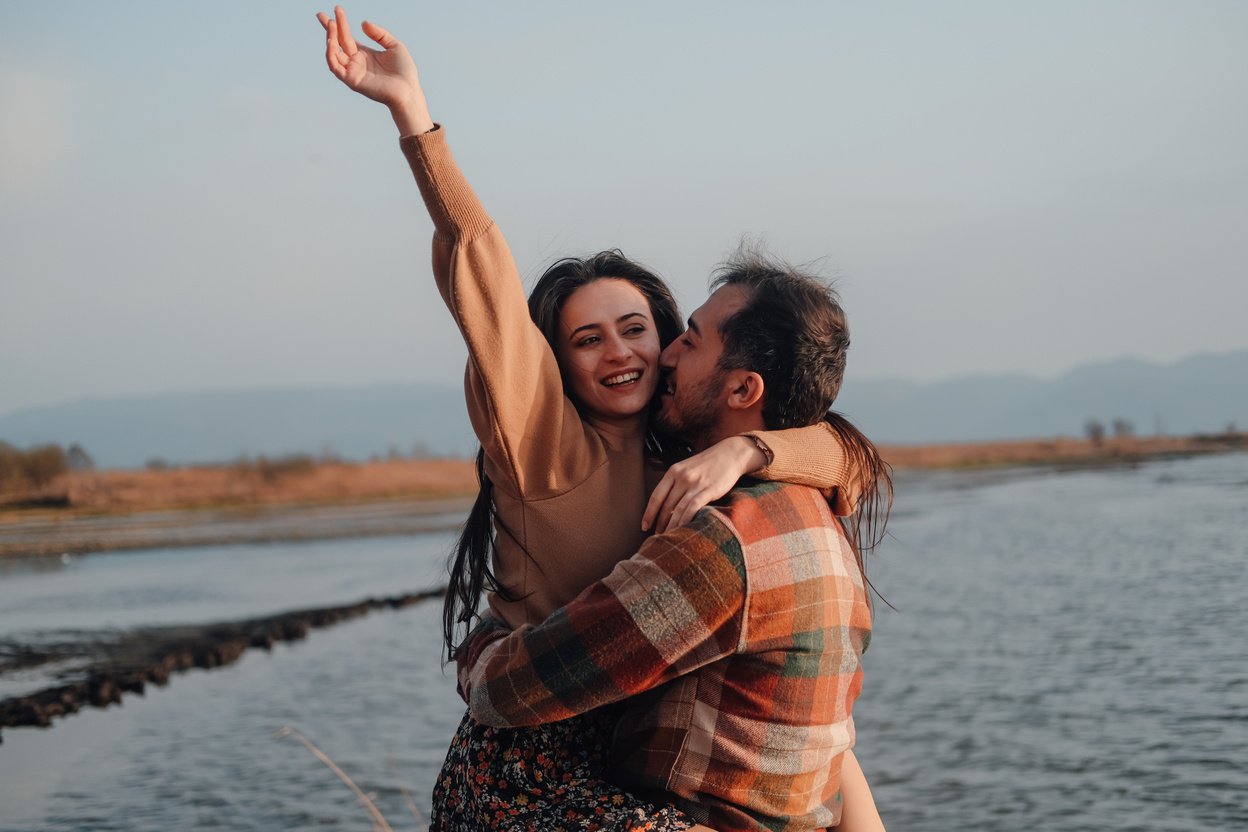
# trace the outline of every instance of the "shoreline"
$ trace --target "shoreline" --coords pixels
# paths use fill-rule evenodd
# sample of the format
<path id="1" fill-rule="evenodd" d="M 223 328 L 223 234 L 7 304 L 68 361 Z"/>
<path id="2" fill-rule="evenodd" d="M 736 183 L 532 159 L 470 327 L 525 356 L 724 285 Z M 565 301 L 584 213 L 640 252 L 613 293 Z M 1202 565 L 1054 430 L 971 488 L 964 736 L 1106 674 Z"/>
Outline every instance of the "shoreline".
<path id="1" fill-rule="evenodd" d="M 1087 439 L 1066 437 L 1042 439 L 933 444 L 880 446 L 881 455 L 897 470 L 956 470 L 1013 467 L 1105 467 L 1135 464 L 1151 460 L 1248 451 L 1248 432 L 1229 433 L 1175 437 L 1116 437 L 1093 441 Z"/>
<path id="2" fill-rule="evenodd" d="M 63 557 L 114 551 L 329 540 L 451 532 L 459 528 L 476 494 L 474 463 L 464 460 L 394 460 L 359 464 L 333 462 L 257 471 L 255 465 L 206 466 L 157 470 L 90 471 L 69 473 L 41 491 L 0 497 L 0 561 L 30 557 Z M 1116 437 L 1096 442 L 1074 438 L 880 447 L 881 455 L 899 472 L 942 470 L 959 471 L 1016 468 L 1078 468 L 1132 465 L 1151 460 L 1248 451 L 1248 432 L 1192 437 Z"/>
<path id="3" fill-rule="evenodd" d="M 449 532 L 458 529 L 471 504 L 469 497 L 298 504 L 240 505 L 218 508 L 166 508 L 112 513 L 36 511 L 0 522 L 0 563 L 6 559 L 75 556 L 97 553 L 154 549 L 318 541 Z"/>

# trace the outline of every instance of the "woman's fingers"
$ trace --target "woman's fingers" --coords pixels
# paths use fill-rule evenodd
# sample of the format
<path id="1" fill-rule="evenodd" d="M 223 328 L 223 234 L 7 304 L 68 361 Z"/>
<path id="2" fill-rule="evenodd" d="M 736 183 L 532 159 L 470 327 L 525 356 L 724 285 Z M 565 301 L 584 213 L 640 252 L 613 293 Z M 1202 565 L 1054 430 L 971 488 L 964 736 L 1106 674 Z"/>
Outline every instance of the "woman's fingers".
<path id="1" fill-rule="evenodd" d="M 337 39 L 336 24 L 334 20 L 326 18 L 322 22 L 327 31 L 326 50 L 326 58 L 329 69 L 337 78 L 344 79 L 346 71 L 346 60 L 341 50 Z"/>
<path id="2" fill-rule="evenodd" d="M 643 530 L 653 528 L 657 534 L 668 530 L 673 515 L 691 487 L 687 477 L 684 473 L 682 466 L 678 463 L 667 471 L 652 494 L 643 518 Z"/>
<path id="3" fill-rule="evenodd" d="M 676 520 L 680 513 L 680 508 L 684 501 L 684 497 L 682 500 L 676 503 L 671 510 L 662 521 L 661 525 L 656 528 L 657 533 L 665 533 L 678 526 Z"/>
<path id="4" fill-rule="evenodd" d="M 695 499 L 688 500 L 681 506 L 676 514 L 676 518 L 672 523 L 671 528 L 675 529 L 690 523 L 701 509 L 705 507 L 711 500 L 703 493 Z"/>
<path id="5" fill-rule="evenodd" d="M 656 519 L 660 516 L 666 500 L 672 489 L 672 479 L 670 469 L 660 481 L 652 493 L 643 514 L 641 525 L 641 530 L 646 531 L 653 527 Z"/>
<path id="6" fill-rule="evenodd" d="M 656 533 L 661 533 L 673 527 L 672 520 L 683 503 L 688 500 L 691 492 L 699 487 L 693 475 L 688 472 L 685 463 L 678 463 L 669 468 L 653 491 L 643 514 L 642 523 L 642 531 L 653 528 Z"/>
<path id="7" fill-rule="evenodd" d="M 707 502 L 701 493 L 695 495 L 692 491 L 684 495 L 674 508 L 665 527 L 661 530 L 665 532 L 673 530 L 687 524 Z"/>
<path id="8" fill-rule="evenodd" d="M 731 483 L 721 488 L 714 482 L 709 480 L 704 469 L 706 463 L 687 460 L 672 466 L 664 475 L 652 494 L 642 518 L 642 529 L 647 530 L 653 527 L 656 533 L 662 533 L 679 527 L 687 523 L 705 506 L 731 489 Z"/>
<path id="9" fill-rule="evenodd" d="M 367 36 L 387 50 L 399 45 L 399 41 L 395 37 L 382 27 L 369 21 L 362 22 L 362 29 Z"/>
<path id="10" fill-rule="evenodd" d="M 334 8 L 338 42 L 348 59 L 358 51 L 358 46 L 351 33 L 349 23 L 346 16 L 345 10 L 339 5 Z"/>
<path id="11" fill-rule="evenodd" d="M 671 527 L 671 521 L 674 514 L 679 503 L 675 495 L 669 495 L 667 502 L 664 506 L 656 520 L 655 531 L 660 534 L 667 532 Z"/>

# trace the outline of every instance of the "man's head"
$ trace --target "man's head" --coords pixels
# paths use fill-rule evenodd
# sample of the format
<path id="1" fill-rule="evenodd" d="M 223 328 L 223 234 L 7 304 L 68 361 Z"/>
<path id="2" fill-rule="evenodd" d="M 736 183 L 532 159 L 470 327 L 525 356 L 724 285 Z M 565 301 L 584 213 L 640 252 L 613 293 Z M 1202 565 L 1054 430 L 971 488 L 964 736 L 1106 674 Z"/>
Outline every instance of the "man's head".
<path id="1" fill-rule="evenodd" d="M 753 252 L 741 252 L 719 269 L 712 282 L 713 294 L 689 319 L 689 330 L 664 350 L 659 363 L 669 377 L 658 418 L 663 429 L 684 439 L 697 450 L 734 433 L 759 428 L 778 429 L 816 424 L 832 405 L 842 382 L 849 339 L 846 317 L 835 292 L 818 279 Z"/>

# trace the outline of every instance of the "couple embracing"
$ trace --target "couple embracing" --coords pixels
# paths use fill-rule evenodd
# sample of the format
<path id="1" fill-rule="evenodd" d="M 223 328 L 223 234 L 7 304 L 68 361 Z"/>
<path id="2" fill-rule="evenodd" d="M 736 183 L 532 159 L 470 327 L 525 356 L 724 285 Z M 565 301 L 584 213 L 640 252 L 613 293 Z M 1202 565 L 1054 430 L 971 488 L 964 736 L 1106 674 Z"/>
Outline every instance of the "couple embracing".
<path id="1" fill-rule="evenodd" d="M 869 790 L 853 755 L 852 706 L 861 688 L 861 660 L 872 621 L 860 555 L 883 515 L 888 474 L 869 440 L 829 409 L 840 387 L 849 340 L 843 313 L 832 290 L 812 277 L 746 252 L 719 269 L 710 298 L 684 322 L 664 281 L 617 251 L 561 260 L 541 275 L 526 303 L 512 253 L 449 154 L 445 130 L 432 121 L 412 57 L 397 39 L 373 23 L 362 28 L 381 50 L 358 45 L 340 7 L 322 16 L 330 70 L 349 87 L 388 106 L 433 224 L 433 269 L 437 285 L 469 348 L 465 387 L 472 424 L 482 446 L 477 462 L 482 488 L 453 556 L 443 633 L 469 707 L 434 787 L 433 830 L 791 830 L 880 828 Z"/>

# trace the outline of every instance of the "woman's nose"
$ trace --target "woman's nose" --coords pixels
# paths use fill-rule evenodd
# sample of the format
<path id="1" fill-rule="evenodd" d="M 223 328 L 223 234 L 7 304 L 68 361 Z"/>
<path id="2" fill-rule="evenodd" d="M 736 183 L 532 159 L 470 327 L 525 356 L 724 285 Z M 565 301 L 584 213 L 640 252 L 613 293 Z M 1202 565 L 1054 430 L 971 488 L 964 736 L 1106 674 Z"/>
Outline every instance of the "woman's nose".
<path id="1" fill-rule="evenodd" d="M 617 338 L 607 339 L 606 345 L 607 349 L 606 354 L 609 359 L 618 361 L 627 359 L 631 354 L 631 349 L 627 343 L 622 339 Z"/>

